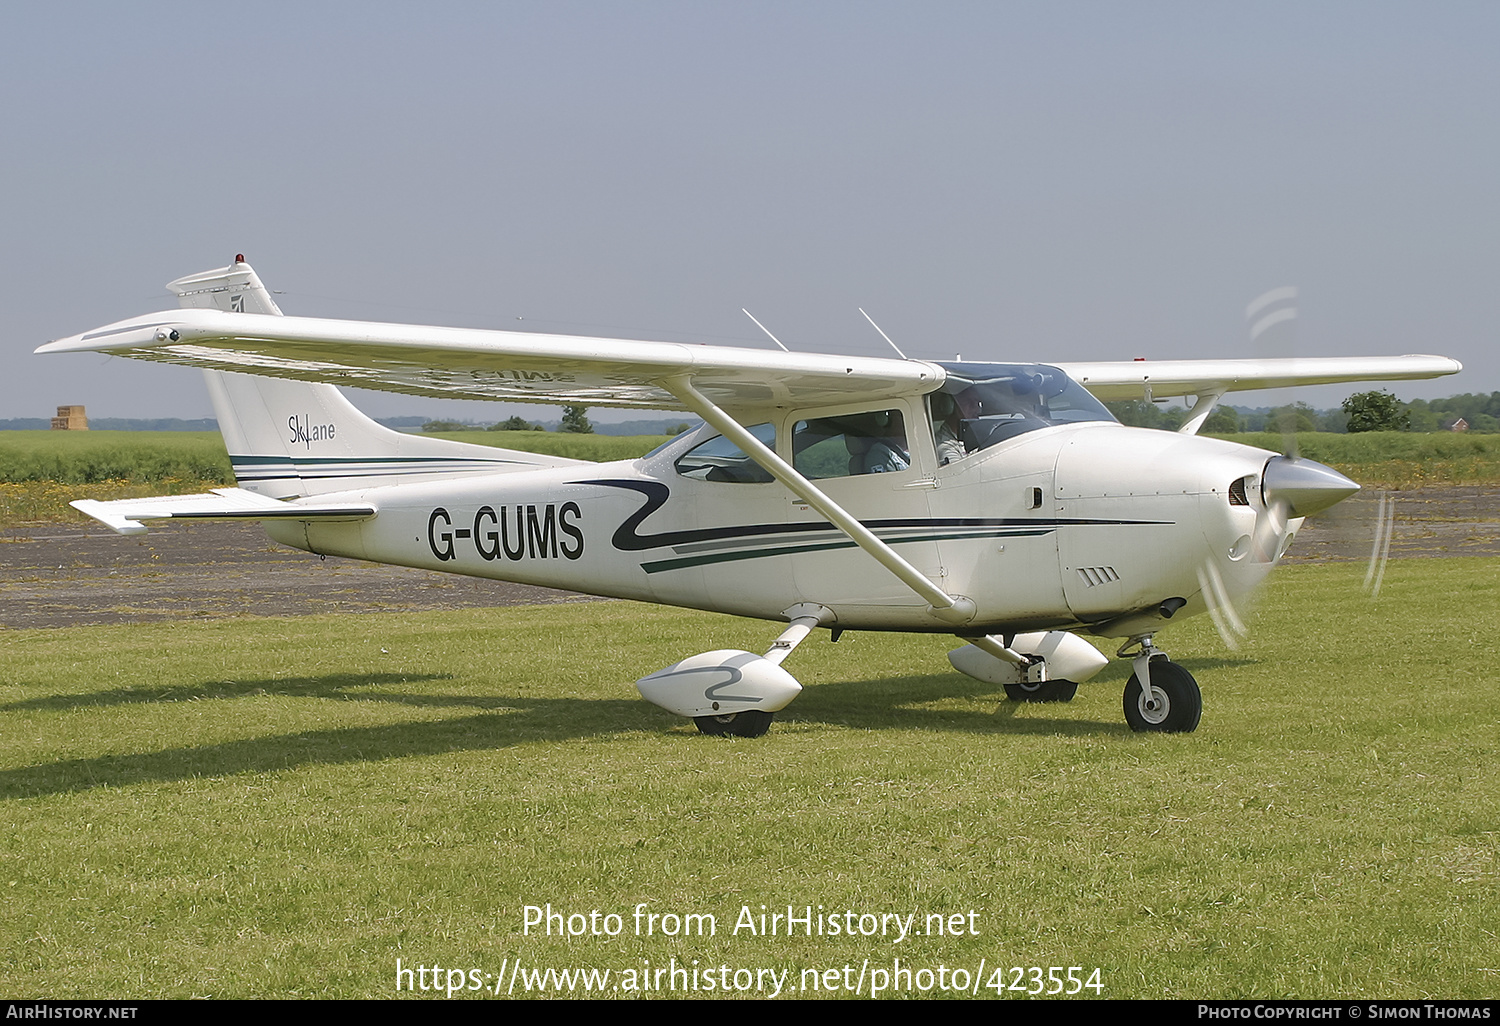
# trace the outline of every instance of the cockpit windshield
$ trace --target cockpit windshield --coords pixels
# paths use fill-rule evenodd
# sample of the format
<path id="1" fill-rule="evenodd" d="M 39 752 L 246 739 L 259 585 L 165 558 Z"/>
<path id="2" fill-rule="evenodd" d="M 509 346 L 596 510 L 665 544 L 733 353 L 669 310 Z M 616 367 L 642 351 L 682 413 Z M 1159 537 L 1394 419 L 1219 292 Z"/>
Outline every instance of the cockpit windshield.
<path id="1" fill-rule="evenodd" d="M 1095 421 L 1114 422 L 1112 414 L 1089 392 L 1056 367 L 1036 364 L 1016 365 L 989 363 L 938 363 L 948 373 L 944 385 L 928 396 L 940 463 L 948 463 L 1022 433 L 1056 425 Z"/>

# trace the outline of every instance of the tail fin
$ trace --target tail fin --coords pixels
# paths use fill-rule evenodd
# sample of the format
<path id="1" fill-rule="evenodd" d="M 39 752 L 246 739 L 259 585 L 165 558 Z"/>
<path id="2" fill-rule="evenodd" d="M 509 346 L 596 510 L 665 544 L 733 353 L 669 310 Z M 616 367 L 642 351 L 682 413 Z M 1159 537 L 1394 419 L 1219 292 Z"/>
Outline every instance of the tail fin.
<path id="1" fill-rule="evenodd" d="M 166 289 L 178 297 L 180 306 L 184 308 L 217 309 L 227 312 L 244 312 L 282 316 L 282 312 L 251 267 L 244 260 L 243 255 L 237 255 L 233 264 L 227 267 L 186 276 L 168 283 Z"/>
<path id="2" fill-rule="evenodd" d="M 361 489 L 418 480 L 438 480 L 574 464 L 579 461 L 400 433 L 372 421 L 351 404 L 335 386 L 206 370 L 205 377 L 237 481 L 245 490 L 276 499 Z M 252 268 L 239 255 L 229 267 L 183 277 L 166 286 L 185 308 L 215 308 L 223 311 L 281 315 L 280 310 Z"/>

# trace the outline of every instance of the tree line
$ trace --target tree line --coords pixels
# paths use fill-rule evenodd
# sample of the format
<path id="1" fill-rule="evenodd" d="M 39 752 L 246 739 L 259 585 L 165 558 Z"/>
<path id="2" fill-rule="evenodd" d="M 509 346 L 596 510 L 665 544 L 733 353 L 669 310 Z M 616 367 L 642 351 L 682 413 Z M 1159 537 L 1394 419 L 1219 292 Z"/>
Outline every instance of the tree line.
<path id="1" fill-rule="evenodd" d="M 1500 433 L 1500 391 L 1484 394 L 1462 394 L 1442 399 L 1402 401 L 1384 389 L 1351 394 L 1337 409 L 1317 410 L 1301 402 L 1268 409 L 1252 409 L 1220 405 L 1200 429 L 1206 434 L 1270 431 L 1353 433 L 1368 431 L 1395 431 L 1423 433 L 1451 430 L 1461 419 L 1470 433 Z M 1127 425 L 1173 430 L 1179 428 L 1189 415 L 1186 409 L 1129 399 L 1105 404 L 1120 422 Z"/>
<path id="2" fill-rule="evenodd" d="M 542 432 L 548 430 L 544 424 L 527 420 L 519 416 L 513 416 L 505 420 L 483 427 L 469 422 L 434 420 L 424 422 L 421 429 L 424 433 L 484 430 L 491 431 L 523 431 Z M 594 426 L 587 416 L 586 406 L 566 406 L 558 429 L 560 433 L 594 434 Z"/>
<path id="3" fill-rule="evenodd" d="M 549 430 L 544 423 L 529 421 L 519 416 L 513 416 L 505 420 L 487 425 L 464 421 L 430 420 L 422 423 L 421 430 L 425 433 L 476 431 L 496 431 L 545 432 Z M 581 434 L 595 434 L 595 428 L 587 415 L 587 407 L 581 406 L 563 406 L 563 416 L 557 429 L 558 433 Z M 663 433 L 674 436 L 690 430 L 693 425 L 685 422 L 667 426 Z M 653 427 L 651 432 L 655 433 L 658 429 Z"/>

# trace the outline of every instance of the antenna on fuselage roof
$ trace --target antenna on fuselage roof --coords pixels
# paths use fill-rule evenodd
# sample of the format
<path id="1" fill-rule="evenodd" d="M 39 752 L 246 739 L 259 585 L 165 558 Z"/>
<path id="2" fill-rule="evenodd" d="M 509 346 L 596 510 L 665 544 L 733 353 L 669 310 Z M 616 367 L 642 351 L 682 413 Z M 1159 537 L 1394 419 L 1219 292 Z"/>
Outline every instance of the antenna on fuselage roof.
<path id="1" fill-rule="evenodd" d="M 774 342 L 784 351 L 791 352 L 788 348 L 746 309 L 742 307 L 742 311 L 748 317 Z"/>
<path id="2" fill-rule="evenodd" d="M 903 360 L 909 359 L 879 326 L 862 308 L 858 308 L 860 312 L 865 318 L 885 340 L 897 353 Z"/>

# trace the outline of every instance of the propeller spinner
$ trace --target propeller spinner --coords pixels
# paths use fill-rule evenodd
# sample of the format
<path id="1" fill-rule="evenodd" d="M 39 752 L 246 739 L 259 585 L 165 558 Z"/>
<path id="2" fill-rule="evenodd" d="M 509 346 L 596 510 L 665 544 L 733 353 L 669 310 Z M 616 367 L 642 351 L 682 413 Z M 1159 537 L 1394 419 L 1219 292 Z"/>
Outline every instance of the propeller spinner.
<path id="1" fill-rule="evenodd" d="M 1267 509 L 1285 505 L 1287 517 L 1302 517 L 1324 510 L 1359 491 L 1360 485 L 1332 468 L 1312 460 L 1285 456 L 1273 456 L 1266 463 L 1262 477 L 1262 494 Z"/>

